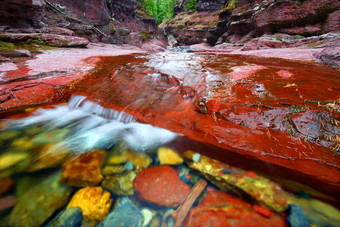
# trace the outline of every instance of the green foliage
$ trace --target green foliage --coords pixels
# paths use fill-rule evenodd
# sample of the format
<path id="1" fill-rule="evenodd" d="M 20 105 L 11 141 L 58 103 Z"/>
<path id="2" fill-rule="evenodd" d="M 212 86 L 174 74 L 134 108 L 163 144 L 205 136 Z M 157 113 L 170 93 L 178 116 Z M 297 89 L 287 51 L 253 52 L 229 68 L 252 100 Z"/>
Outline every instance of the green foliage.
<path id="1" fill-rule="evenodd" d="M 7 42 L 0 41 L 0 50 L 11 50 L 15 49 L 15 45 L 11 43 Z"/>
<path id="2" fill-rule="evenodd" d="M 187 4 L 183 6 L 185 7 L 183 8 L 193 11 L 197 10 L 196 9 L 196 0 L 189 0 Z"/>
<path id="3" fill-rule="evenodd" d="M 151 16 L 155 18 L 157 23 L 159 24 L 174 17 L 174 7 L 177 1 L 178 0 L 142 0 L 142 3 L 146 10 Z"/>
<path id="4" fill-rule="evenodd" d="M 236 4 L 236 0 L 232 0 L 228 3 L 227 8 L 229 10 L 233 10 L 234 9 Z"/>

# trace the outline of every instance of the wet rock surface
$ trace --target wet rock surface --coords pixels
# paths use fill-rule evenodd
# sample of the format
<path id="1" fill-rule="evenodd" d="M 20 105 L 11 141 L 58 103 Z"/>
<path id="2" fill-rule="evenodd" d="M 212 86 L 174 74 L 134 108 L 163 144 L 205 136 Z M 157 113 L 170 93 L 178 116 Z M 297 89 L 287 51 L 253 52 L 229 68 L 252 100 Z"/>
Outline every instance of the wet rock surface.
<path id="1" fill-rule="evenodd" d="M 112 201 L 110 193 L 104 190 L 100 187 L 86 187 L 77 191 L 73 196 L 67 206 L 67 209 L 74 207 L 79 207 L 82 211 L 82 215 L 83 217 L 93 221 L 100 221 L 104 220 L 109 213 Z"/>
<path id="2" fill-rule="evenodd" d="M 101 172 L 101 167 L 103 163 L 104 159 L 105 151 L 97 150 L 99 151 L 95 151 L 83 154 L 78 157 L 70 157 L 66 162 L 63 168 L 63 173 L 61 179 L 61 181 L 68 185 L 78 187 L 91 186 L 95 186 L 99 184 L 103 179 Z"/>
<path id="3" fill-rule="evenodd" d="M 114 209 L 110 213 L 104 221 L 99 224 L 100 227 L 113 226 L 141 226 L 143 222 L 143 216 L 140 210 L 131 201 L 128 197 L 125 197 L 120 199 Z"/>
<path id="4" fill-rule="evenodd" d="M 336 73 L 333 69 L 276 60 L 267 65 L 263 60 L 247 59 L 250 63 L 245 63 L 245 58 L 232 55 L 207 55 L 182 54 L 182 62 L 173 55 L 156 54 L 151 63 L 147 59 L 135 58 L 134 64 L 145 64 L 159 71 L 163 74 L 157 74 L 151 69 L 135 70 L 128 66 L 114 68 L 110 71 L 119 70 L 119 73 L 111 73 L 111 79 L 95 74 L 92 81 L 97 80 L 101 87 L 103 92 L 96 90 L 90 91 L 86 82 L 79 83 L 76 93 L 102 100 L 102 105 L 119 110 L 123 110 L 125 106 L 129 106 L 127 112 L 135 116 L 142 121 L 158 125 L 186 135 L 193 139 L 228 150 L 228 152 L 206 152 L 218 159 L 238 165 L 243 165 L 236 153 L 257 159 L 275 166 L 280 166 L 287 169 L 277 174 L 286 174 L 292 177 L 304 176 L 301 181 L 328 193 L 337 192 L 337 188 L 339 165 L 338 157 L 335 150 L 337 146 L 336 138 L 337 110 Z M 264 172 L 269 171 L 270 166 L 250 161 L 252 166 Z M 130 79 L 143 88 L 134 94 L 130 93 Z M 124 64 L 132 60 L 120 58 L 119 63 Z M 234 72 L 241 76 L 235 80 L 231 78 Z M 111 90 L 112 86 L 118 89 L 108 94 L 105 90 Z M 170 71 L 169 67 L 177 64 L 178 68 Z M 188 64 L 183 63 L 183 59 L 188 59 Z M 201 80 L 196 76 L 189 75 L 202 75 Z M 323 80 L 318 79 L 322 72 Z M 321 168 L 310 168 L 317 165 Z M 308 86 L 304 81 L 309 80 Z M 314 85 L 318 89 L 311 89 Z M 206 81 L 201 83 L 203 77 Z M 142 97 L 143 103 L 139 102 Z"/>
<path id="5" fill-rule="evenodd" d="M 148 202 L 157 204 L 157 205 L 176 208 L 182 203 L 190 190 L 190 187 L 181 181 L 177 175 L 174 169 L 168 166 L 156 166 L 141 171 L 135 178 L 133 183 L 135 192 L 139 198 L 143 200 Z"/>
<path id="6" fill-rule="evenodd" d="M 71 188 L 65 185 L 58 183 L 60 177 L 60 173 L 56 173 L 53 177 L 47 179 L 40 184 L 35 186 L 24 194 L 17 202 L 15 207 L 10 214 L 8 221 L 9 226 L 39 226 L 43 224 L 55 211 L 64 206 L 67 202 L 72 190 Z"/>

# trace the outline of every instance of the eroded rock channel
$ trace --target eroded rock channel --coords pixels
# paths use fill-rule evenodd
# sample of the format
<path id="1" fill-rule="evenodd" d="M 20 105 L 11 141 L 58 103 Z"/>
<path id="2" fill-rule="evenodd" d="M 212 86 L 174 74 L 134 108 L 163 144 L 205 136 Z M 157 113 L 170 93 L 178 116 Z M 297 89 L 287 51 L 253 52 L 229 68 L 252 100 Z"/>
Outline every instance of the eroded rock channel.
<path id="1" fill-rule="evenodd" d="M 87 74 L 79 76 L 59 94 L 56 106 L 35 107 L 13 112 L 4 112 L 1 131 L 0 180 L 7 188 L 0 192 L 4 196 L 1 211 L 2 220 L 9 226 L 19 226 L 23 224 L 56 226 L 60 223 L 85 223 L 95 226 L 113 226 L 119 222 L 129 226 L 153 226 L 168 225 L 169 208 L 179 208 L 173 215 L 175 226 L 183 216 L 182 225 L 195 227 L 199 223 L 215 220 L 217 226 L 263 223 L 267 225 L 294 226 L 293 218 L 296 214 L 304 224 L 333 225 L 338 222 L 339 210 L 319 200 L 338 206 L 340 199 L 340 158 L 339 120 L 340 108 L 340 82 L 337 70 L 319 65 L 275 59 L 269 59 L 223 54 L 162 52 L 158 53 L 89 58 L 98 65 Z M 24 101 L 28 96 L 23 94 L 23 106 L 37 105 L 41 100 Z M 19 79 L 2 83 L 3 89 L 26 80 Z M 15 108 L 9 104 L 11 96 L 1 102 L 2 108 Z M 44 202 L 34 199 L 39 195 L 45 198 Z M 67 105 L 58 105 L 61 100 L 69 101 Z M 192 200 L 202 193 L 194 205 Z M 185 214 L 185 207 L 190 210 Z"/>

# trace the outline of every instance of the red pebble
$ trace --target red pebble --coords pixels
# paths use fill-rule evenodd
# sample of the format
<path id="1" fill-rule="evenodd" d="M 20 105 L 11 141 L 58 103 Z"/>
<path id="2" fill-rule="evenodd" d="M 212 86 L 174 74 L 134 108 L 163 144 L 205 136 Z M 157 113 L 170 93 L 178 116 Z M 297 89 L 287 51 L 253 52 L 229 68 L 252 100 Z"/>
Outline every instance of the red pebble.
<path id="1" fill-rule="evenodd" d="M 256 177 L 257 176 L 256 173 L 249 171 L 247 171 L 246 174 L 251 177 Z"/>
<path id="2" fill-rule="evenodd" d="M 255 204 L 251 207 L 255 210 L 253 211 L 255 211 L 260 214 L 264 216 L 269 218 L 271 215 L 271 211 L 270 211 Z"/>

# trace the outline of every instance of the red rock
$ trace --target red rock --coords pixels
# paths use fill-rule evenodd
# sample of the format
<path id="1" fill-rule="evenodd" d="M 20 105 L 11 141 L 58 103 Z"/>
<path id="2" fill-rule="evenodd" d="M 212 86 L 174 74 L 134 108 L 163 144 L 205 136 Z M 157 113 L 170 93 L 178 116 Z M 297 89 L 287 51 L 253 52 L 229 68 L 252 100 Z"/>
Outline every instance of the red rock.
<path id="1" fill-rule="evenodd" d="M 318 60 L 319 60 L 325 64 L 328 65 L 332 65 L 340 67 L 340 46 L 336 46 L 334 47 L 330 47 L 323 49 L 321 53 L 317 55 L 316 55 Z"/>
<path id="2" fill-rule="evenodd" d="M 255 211 L 260 214 L 266 217 L 270 217 L 271 215 L 271 211 L 270 211 L 255 204 L 251 207 L 255 210 L 253 211 Z"/>
<path id="3" fill-rule="evenodd" d="M 86 12 L 86 16 L 90 21 L 92 23 L 96 25 L 100 25 L 107 24 L 110 18 L 110 14 L 108 9 L 106 5 L 103 1 L 99 0 L 84 0 L 86 1 L 80 0 L 71 1 L 65 0 L 51 0 L 50 2 L 52 3 L 59 4 L 66 7 L 75 14 L 79 16 L 84 16 L 84 12 Z"/>
<path id="4" fill-rule="evenodd" d="M 258 41 L 258 46 L 257 44 L 258 49 L 262 50 L 263 49 L 277 48 L 281 48 L 282 46 L 282 42 L 278 40 L 272 39 L 274 38 L 265 37 L 261 37 Z"/>
<path id="5" fill-rule="evenodd" d="M 161 47 L 157 45 L 150 42 L 145 42 L 147 43 L 142 44 L 141 49 L 146 51 L 155 52 L 159 52 L 164 51 L 164 48 Z"/>
<path id="6" fill-rule="evenodd" d="M 340 31 L 340 10 L 338 10 L 329 14 L 329 15 L 326 22 L 326 26 L 324 30 L 324 32 L 332 32 L 339 33 Z"/>
<path id="7" fill-rule="evenodd" d="M 260 10 L 254 14 L 254 17 L 256 29 L 260 32 L 274 31 L 278 27 L 288 27 L 292 24 L 305 23 L 306 20 L 308 24 L 314 24 L 326 18 L 328 13 L 330 13 L 339 7 L 337 0 L 312 0 L 308 1 L 303 1 L 301 5 L 299 5 L 294 1 L 277 1 L 265 8 L 264 10 Z"/>
<path id="8" fill-rule="evenodd" d="M 2 211 L 12 207 L 15 205 L 17 199 L 16 196 L 12 195 L 7 196 L 2 198 L 0 198 L 0 211 Z"/>
<path id="9" fill-rule="evenodd" d="M 241 49 L 242 51 L 257 50 L 258 46 L 258 39 L 253 39 L 251 40 L 244 45 Z"/>
<path id="10" fill-rule="evenodd" d="M 78 157 L 71 157 L 68 159 L 63 167 L 63 172 L 60 181 L 68 185 L 77 187 L 94 186 L 98 185 L 103 179 L 101 172 L 101 167 L 104 160 L 105 151 L 98 150 L 83 154 Z"/>
<path id="11" fill-rule="evenodd" d="M 141 171 L 135 178 L 133 183 L 135 192 L 139 198 L 143 200 L 148 202 L 157 204 L 157 205 L 176 208 L 184 201 L 190 190 L 190 187 L 181 181 L 177 174 L 175 170 L 169 166 L 156 166 Z"/>
<path id="12" fill-rule="evenodd" d="M 320 33 L 321 33 L 322 29 L 322 25 L 323 24 L 319 23 L 314 25 L 309 25 L 296 27 L 292 27 L 280 29 L 279 32 L 284 33 L 290 34 L 293 35 L 303 35 L 305 36 L 316 35 Z"/>
<path id="13" fill-rule="evenodd" d="M 271 226 L 275 227 L 282 226 L 287 226 L 287 223 L 284 218 L 283 218 L 277 214 L 273 214 L 268 217 L 264 217 L 254 211 L 251 207 L 251 205 L 243 200 L 229 194 L 219 191 L 209 191 L 203 198 L 200 204 L 196 207 L 191 210 L 187 217 L 185 221 L 185 227 L 208 226 L 214 227 L 217 226 Z"/>
<path id="14" fill-rule="evenodd" d="M 43 40 L 47 45 L 59 47 L 84 47 L 88 45 L 89 44 L 89 40 L 85 38 L 72 36 L 64 35 L 60 35 L 44 33 L 1 33 L 0 35 L 0 39 L 5 40 L 7 40 L 13 42 L 23 42 L 29 40 Z"/>
<path id="15" fill-rule="evenodd" d="M 0 15 L 1 13 L 0 24 L 10 25 L 17 27 L 25 27 L 32 26 L 39 27 L 41 23 L 39 23 L 44 15 L 44 6 L 46 5 L 45 1 L 41 0 L 11 0 L 7 1 L 1 1 Z"/>
<path id="16" fill-rule="evenodd" d="M 0 179 L 0 197 L 5 194 L 9 192 L 9 191 L 12 187 L 14 184 L 14 180 L 10 178 L 6 178 L 4 179 Z"/>
<path id="17" fill-rule="evenodd" d="M 242 79 L 245 78 L 249 77 L 255 74 L 259 71 L 266 68 L 265 66 L 257 65 L 249 65 L 245 66 L 236 66 L 231 68 L 232 72 L 231 71 L 230 76 L 233 81 L 237 81 Z"/>

